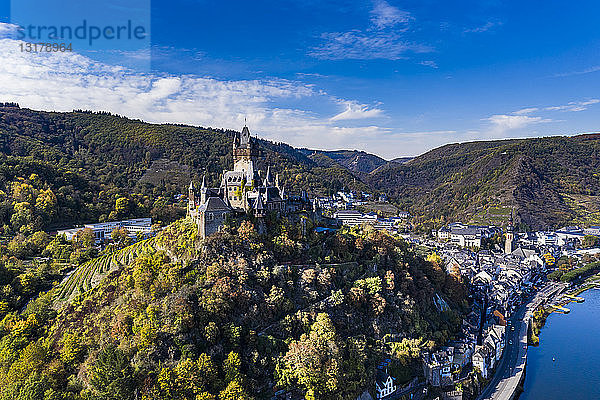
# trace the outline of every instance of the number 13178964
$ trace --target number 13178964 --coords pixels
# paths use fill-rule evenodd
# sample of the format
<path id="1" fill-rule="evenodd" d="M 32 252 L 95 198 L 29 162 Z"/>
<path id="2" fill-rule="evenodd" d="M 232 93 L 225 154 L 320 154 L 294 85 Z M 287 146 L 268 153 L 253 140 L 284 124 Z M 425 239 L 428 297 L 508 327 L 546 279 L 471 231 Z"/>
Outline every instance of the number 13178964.
<path id="1" fill-rule="evenodd" d="M 35 53 L 46 52 L 72 52 L 72 43 L 39 43 L 23 42 L 19 44 L 21 52 Z"/>

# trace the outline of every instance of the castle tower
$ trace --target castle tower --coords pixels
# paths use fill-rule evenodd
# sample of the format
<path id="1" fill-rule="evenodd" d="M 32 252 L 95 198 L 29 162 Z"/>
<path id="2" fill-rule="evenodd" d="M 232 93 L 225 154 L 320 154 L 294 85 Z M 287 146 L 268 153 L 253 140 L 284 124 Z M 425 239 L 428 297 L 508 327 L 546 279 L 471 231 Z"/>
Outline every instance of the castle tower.
<path id="1" fill-rule="evenodd" d="M 250 170 L 249 165 L 256 163 L 258 156 L 258 151 L 253 145 L 249 130 L 247 126 L 244 126 L 241 133 L 236 133 L 233 143 L 233 152 L 234 170 L 239 171 L 243 170 L 248 171 L 253 171 L 253 164 Z"/>
<path id="2" fill-rule="evenodd" d="M 262 197 L 262 194 L 259 193 L 253 204 L 252 209 L 254 215 L 256 219 L 257 225 L 257 232 L 262 235 L 265 231 L 265 222 L 264 220 L 266 215 L 266 211 Z"/>
<path id="3" fill-rule="evenodd" d="M 514 233 L 513 228 L 513 223 L 512 210 L 511 213 L 508 226 L 507 227 L 506 237 L 505 242 L 505 248 L 504 250 L 505 254 L 511 254 L 513 250 Z"/>

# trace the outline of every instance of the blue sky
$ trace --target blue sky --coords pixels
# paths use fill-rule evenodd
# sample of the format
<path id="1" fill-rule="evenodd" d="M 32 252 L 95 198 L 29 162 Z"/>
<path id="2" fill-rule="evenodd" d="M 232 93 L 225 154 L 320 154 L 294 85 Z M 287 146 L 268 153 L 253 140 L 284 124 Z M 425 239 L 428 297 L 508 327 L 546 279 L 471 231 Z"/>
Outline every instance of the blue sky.
<path id="1" fill-rule="evenodd" d="M 104 0 L 82 7 L 83 2 L 64 1 L 62 7 L 47 9 L 31 0 L 12 3 L 0 0 L 0 52 L 5 60 L 0 66 L 0 101 L 17 101 L 23 106 L 47 110 L 102 109 L 153 122 L 174 122 L 239 129 L 246 117 L 252 132 L 262 137 L 299 146 L 328 149 L 345 148 L 365 150 L 387 158 L 416 155 L 443 144 L 462 141 L 572 134 L 598 130 L 600 102 L 600 34 L 597 27 L 600 4 L 592 1 L 564 2 L 436 1 L 233 1 L 229 2 L 181 0 L 163 1 L 135 0 L 127 2 Z M 76 24 L 83 18 L 102 27 L 132 19 L 148 32 L 142 41 L 97 41 L 91 46 L 75 40 L 72 54 L 33 54 L 20 52 L 15 24 Z"/>

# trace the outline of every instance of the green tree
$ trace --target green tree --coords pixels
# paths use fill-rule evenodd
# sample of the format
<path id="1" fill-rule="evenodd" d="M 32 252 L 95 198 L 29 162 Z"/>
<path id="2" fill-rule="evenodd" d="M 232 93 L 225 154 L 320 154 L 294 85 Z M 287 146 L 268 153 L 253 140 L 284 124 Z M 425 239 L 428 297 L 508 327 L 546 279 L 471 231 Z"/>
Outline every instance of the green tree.
<path id="1" fill-rule="evenodd" d="M 280 383 L 289 387 L 295 382 L 305 389 L 308 398 L 312 396 L 316 399 L 326 399 L 338 390 L 341 377 L 341 370 L 342 360 L 336 337 L 336 332 L 328 314 L 324 313 L 319 313 L 308 334 L 303 334 L 300 340 L 291 342 L 288 351 L 283 358 L 283 364 L 279 370 Z"/>
<path id="2" fill-rule="evenodd" d="M 124 197 L 118 197 L 115 203 L 115 210 L 118 216 L 121 217 L 128 215 L 128 214 L 130 210 L 130 201 L 128 198 Z"/>
<path id="3" fill-rule="evenodd" d="M 232 380 L 227 386 L 224 390 L 220 392 L 219 396 L 219 400 L 250 400 L 251 398 L 246 392 L 242 386 L 237 380 Z"/>
<path id="4" fill-rule="evenodd" d="M 114 345 L 108 345 L 100 350 L 97 359 L 91 368 L 90 375 L 90 385 L 96 394 L 103 399 L 113 399 L 117 400 L 124 399 L 131 399 L 133 392 L 133 369 L 125 353 Z"/>
<path id="5" fill-rule="evenodd" d="M 234 380 L 239 378 L 240 374 L 241 363 L 241 359 L 238 353 L 230 352 L 227 357 L 223 364 L 225 375 L 226 382 L 230 382 Z"/>
<path id="6" fill-rule="evenodd" d="M 31 233 L 34 229 L 34 214 L 30 202 L 19 202 L 14 205 L 14 212 L 10 219 L 12 226 L 15 231 L 20 232 L 27 234 Z"/>
<path id="7" fill-rule="evenodd" d="M 598 246 L 599 238 L 593 235 L 585 235 L 583 240 L 582 242 L 582 246 L 585 248 L 590 248 Z"/>
<path id="8" fill-rule="evenodd" d="M 57 206 L 57 200 L 56 196 L 50 188 L 45 190 L 41 190 L 36 200 L 35 205 L 35 209 L 45 214 L 48 219 L 51 219 L 56 216 Z"/>

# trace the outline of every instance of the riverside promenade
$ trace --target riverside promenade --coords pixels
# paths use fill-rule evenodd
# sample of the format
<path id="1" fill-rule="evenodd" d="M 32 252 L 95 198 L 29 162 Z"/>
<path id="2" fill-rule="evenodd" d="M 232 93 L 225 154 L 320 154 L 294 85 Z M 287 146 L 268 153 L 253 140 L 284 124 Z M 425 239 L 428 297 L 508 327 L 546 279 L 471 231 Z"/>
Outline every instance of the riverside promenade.
<path id="1" fill-rule="evenodd" d="M 508 328 L 506 332 L 506 344 L 504 353 L 497 367 L 494 375 L 489 383 L 478 398 L 478 400 L 511 400 L 515 397 L 518 387 L 524 376 L 527 359 L 527 337 L 529 322 L 535 310 L 542 304 L 562 292 L 567 288 L 567 284 L 548 283 L 526 304 L 522 305 L 513 316 L 510 320 L 512 326 L 516 327 L 514 331 Z"/>

